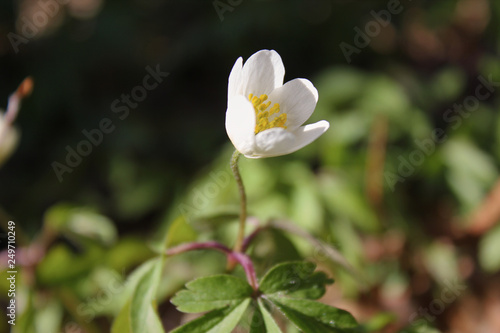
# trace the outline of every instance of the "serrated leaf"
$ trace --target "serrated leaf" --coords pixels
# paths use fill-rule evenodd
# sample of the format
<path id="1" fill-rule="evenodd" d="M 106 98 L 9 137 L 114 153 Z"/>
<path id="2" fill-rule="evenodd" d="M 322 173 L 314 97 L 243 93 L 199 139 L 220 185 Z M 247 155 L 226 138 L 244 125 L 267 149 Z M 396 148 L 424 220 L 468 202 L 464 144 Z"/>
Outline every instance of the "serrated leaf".
<path id="1" fill-rule="evenodd" d="M 231 333 L 238 323 L 246 310 L 251 300 L 249 297 L 241 302 L 233 306 L 214 310 L 170 332 L 171 333 Z"/>
<path id="2" fill-rule="evenodd" d="M 302 299 L 297 299 L 275 296 L 269 296 L 268 299 L 275 304 L 282 313 L 300 329 L 306 333 L 315 333 L 348 332 L 359 326 L 353 316 L 347 311 L 333 307 L 314 301 Z"/>
<path id="3" fill-rule="evenodd" d="M 316 299 L 322 296 L 325 292 L 325 284 L 330 284 L 334 281 L 328 278 L 324 272 L 314 272 L 316 265 L 310 262 L 285 262 L 277 265 L 270 269 L 262 279 L 259 289 L 265 294 L 271 294 L 279 292 L 298 298 L 303 298 Z"/>
<path id="4" fill-rule="evenodd" d="M 214 276 L 204 277 L 196 279 L 186 284 L 187 289 L 179 291 L 172 299 L 171 302 L 176 305 L 178 310 L 183 312 L 194 313 L 208 311 L 229 306 L 233 306 L 239 303 L 244 299 L 251 296 L 253 292 L 252 287 L 245 281 L 238 277 L 227 275 L 216 275 Z"/>

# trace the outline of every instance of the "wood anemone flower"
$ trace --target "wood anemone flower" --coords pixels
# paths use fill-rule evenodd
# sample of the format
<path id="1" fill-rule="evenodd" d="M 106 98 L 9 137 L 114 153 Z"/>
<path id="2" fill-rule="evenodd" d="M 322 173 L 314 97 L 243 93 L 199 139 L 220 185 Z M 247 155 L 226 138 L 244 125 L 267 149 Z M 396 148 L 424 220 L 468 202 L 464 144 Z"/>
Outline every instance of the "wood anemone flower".
<path id="1" fill-rule="evenodd" d="M 283 84 L 285 70 L 281 58 L 275 50 L 261 50 L 252 55 L 244 64 L 241 57 L 237 59 L 230 73 L 228 85 L 228 107 L 226 113 L 226 130 L 229 137 L 236 149 L 245 156 L 249 158 L 261 158 L 278 156 L 292 153 L 314 141 L 329 128 L 329 123 L 325 120 L 303 126 L 303 123 L 313 114 L 318 98 L 318 92 L 309 80 L 300 78 L 289 81 Z"/>

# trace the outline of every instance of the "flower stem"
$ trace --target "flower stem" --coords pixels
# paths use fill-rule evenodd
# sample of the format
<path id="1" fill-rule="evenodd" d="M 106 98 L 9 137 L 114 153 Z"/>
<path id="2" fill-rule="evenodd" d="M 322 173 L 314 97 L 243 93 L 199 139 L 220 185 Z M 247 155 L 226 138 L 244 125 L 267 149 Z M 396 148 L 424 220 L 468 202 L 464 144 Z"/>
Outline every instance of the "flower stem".
<path id="1" fill-rule="evenodd" d="M 245 230 L 245 226 L 247 217 L 246 202 L 246 196 L 244 187 L 238 167 L 238 161 L 241 154 L 239 151 L 235 150 L 232 156 L 231 163 L 231 168 L 238 186 L 240 198 L 240 205 L 239 228 L 237 238 L 233 250 L 235 252 L 241 252 L 242 250 L 244 236 Z"/>

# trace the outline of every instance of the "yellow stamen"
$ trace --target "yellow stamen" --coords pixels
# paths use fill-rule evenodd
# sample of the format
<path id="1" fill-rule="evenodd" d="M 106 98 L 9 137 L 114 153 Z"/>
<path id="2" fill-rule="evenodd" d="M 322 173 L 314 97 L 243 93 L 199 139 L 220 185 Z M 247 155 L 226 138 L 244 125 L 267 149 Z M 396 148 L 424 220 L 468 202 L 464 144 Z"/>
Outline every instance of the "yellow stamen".
<path id="1" fill-rule="evenodd" d="M 255 134 L 271 128 L 280 127 L 286 129 L 287 115 L 285 112 L 280 114 L 280 105 L 276 102 L 267 112 L 266 110 L 272 105 L 271 101 L 267 101 L 267 103 L 263 103 L 268 99 L 268 96 L 264 94 L 258 97 L 253 94 L 248 94 L 249 101 L 253 104 L 256 115 L 256 119 Z M 271 120 L 269 118 L 275 114 L 279 114 Z"/>

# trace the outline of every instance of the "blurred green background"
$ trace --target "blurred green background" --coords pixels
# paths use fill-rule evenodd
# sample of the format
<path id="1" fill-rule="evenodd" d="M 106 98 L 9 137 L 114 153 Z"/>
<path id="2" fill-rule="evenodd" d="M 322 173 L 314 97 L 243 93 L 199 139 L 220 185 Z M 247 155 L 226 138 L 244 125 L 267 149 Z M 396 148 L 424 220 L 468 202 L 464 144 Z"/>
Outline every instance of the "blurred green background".
<path id="1" fill-rule="evenodd" d="M 34 77 L 34 92 L 24 102 L 15 124 L 21 135 L 17 149 L 0 170 L 0 216 L 3 228 L 8 220 L 16 221 L 18 247 L 41 246 L 33 251 L 44 255 L 22 273 L 24 305 L 22 332 L 41 332 L 35 326 L 48 322 L 52 332 L 69 331 L 69 322 L 89 332 L 106 332 L 120 307 L 119 293 L 111 293 L 112 302 L 100 299 L 112 275 L 121 287 L 124 278 L 135 266 L 153 256 L 154 245 L 178 216 L 184 214 L 193 229 L 186 239 L 218 239 L 231 245 L 234 240 L 237 193 L 227 166 L 232 149 L 224 128 L 228 75 L 235 60 L 265 48 L 280 52 L 286 68 L 285 82 L 297 77 L 309 78 L 319 90 L 319 104 L 309 123 L 325 118 L 332 125 L 328 132 L 311 145 L 291 155 L 263 160 L 242 160 L 241 169 L 248 192 L 250 213 L 264 222 L 269 218 L 287 219 L 340 250 L 358 273 L 352 274 L 335 265 L 324 263 L 337 282 L 324 300 L 350 310 L 361 322 L 385 320 L 381 313 L 394 313 L 395 318 L 384 330 L 391 333 L 419 320 L 448 332 L 474 332 L 481 322 L 494 332 L 500 329 L 491 311 L 500 305 L 500 238 L 499 219 L 500 116 L 498 111 L 500 79 L 500 2 L 484 0 L 400 1 L 309 0 L 215 1 L 19 0 L 0 3 L 0 106 L 26 76 Z M 182 320 L 167 299 L 190 278 L 224 270 L 223 257 L 217 254 L 187 255 L 167 263 L 159 313 L 168 329 Z M 251 252 L 264 267 L 281 260 L 306 257 L 321 263 L 326 260 L 297 238 L 269 232 Z M 66 163 L 67 146 L 75 149 L 85 137 L 82 131 L 96 129 L 103 118 L 109 118 L 115 126 L 81 163 L 58 179 L 52 162 Z M 170 74 L 123 118 L 113 110 L 113 102 L 143 83 L 148 66 Z M 465 285 L 450 303 L 440 296 L 450 283 Z M 0 300 L 7 305 L 5 286 L 1 286 Z M 26 36 L 30 24 L 36 23 L 34 34 Z M 417 311 L 430 308 L 433 319 Z M 2 319 L 0 329 L 9 329 Z"/>

